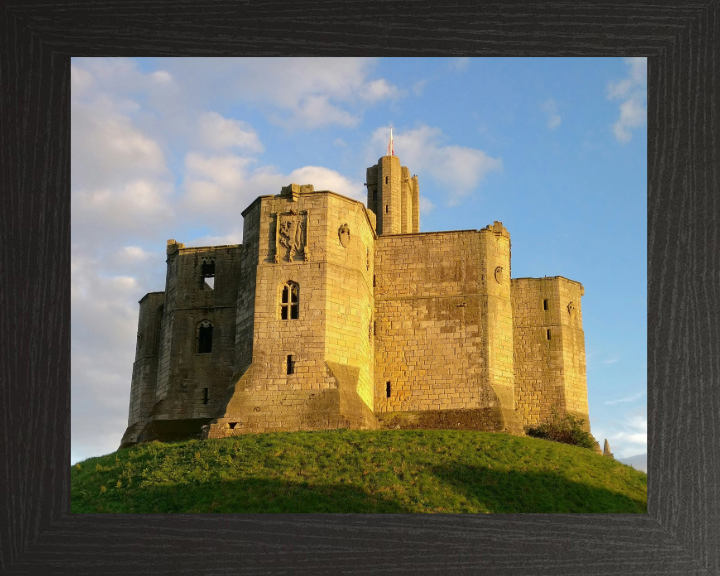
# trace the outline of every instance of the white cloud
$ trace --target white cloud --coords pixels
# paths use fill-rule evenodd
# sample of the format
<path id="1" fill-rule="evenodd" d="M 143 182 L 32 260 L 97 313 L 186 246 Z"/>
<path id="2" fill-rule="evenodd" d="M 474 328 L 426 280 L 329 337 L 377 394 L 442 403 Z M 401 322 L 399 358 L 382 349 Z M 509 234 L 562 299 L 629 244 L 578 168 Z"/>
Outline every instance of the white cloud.
<path id="1" fill-rule="evenodd" d="M 419 202 L 419 214 L 429 214 L 436 206 L 426 197 L 420 195 Z"/>
<path id="2" fill-rule="evenodd" d="M 614 400 L 609 401 L 605 401 L 604 404 L 609 405 L 614 405 L 614 404 L 630 402 L 637 400 L 645 394 L 642 392 L 638 392 L 640 393 L 625 398 Z"/>
<path id="3" fill-rule="evenodd" d="M 185 194 L 181 200 L 180 209 L 183 213 L 202 218 L 203 225 L 214 230 L 223 230 L 237 226 L 238 220 L 242 223 L 241 212 L 259 196 L 279 194 L 282 187 L 291 183 L 314 185 L 315 190 L 329 190 L 365 202 L 366 196 L 362 182 L 355 182 L 333 170 L 319 166 L 305 166 L 294 170 L 287 174 L 279 173 L 272 165 L 253 169 L 254 160 L 234 155 L 208 156 L 194 152 L 186 155 L 186 164 Z M 217 210 L 217 206 L 224 206 L 223 210 Z"/>
<path id="4" fill-rule="evenodd" d="M 433 180 L 446 191 L 446 200 L 449 205 L 455 205 L 477 189 L 489 172 L 502 170 L 503 166 L 501 158 L 492 158 L 482 151 L 477 149 L 454 145 L 442 145 L 445 138 L 440 129 L 423 125 L 416 129 L 405 131 L 393 129 L 395 155 L 400 157 L 402 163 L 412 169 L 423 168 L 423 174 Z M 377 128 L 373 133 L 365 160 L 373 164 L 378 161 L 377 150 L 385 151 L 390 127 Z"/>
<path id="5" fill-rule="evenodd" d="M 613 125 L 613 132 L 618 142 L 627 143 L 632 139 L 633 130 L 645 124 L 647 116 L 647 59 L 643 57 L 624 58 L 625 63 L 629 66 L 628 77 L 621 80 L 609 83 L 607 87 L 607 98 L 611 100 L 623 100 L 620 104 L 620 117 Z"/>
<path id="6" fill-rule="evenodd" d="M 228 97 L 256 105 L 274 122 L 289 128 L 318 128 L 330 125 L 356 126 L 364 107 L 384 100 L 402 97 L 404 93 L 386 79 L 372 76 L 375 59 L 367 58 L 243 58 L 181 59 L 172 58 L 164 60 L 164 65 L 172 74 L 175 81 L 181 85 L 187 99 L 206 102 L 212 94 L 220 91 Z"/>
<path id="7" fill-rule="evenodd" d="M 608 359 L 603 361 L 603 364 L 607 365 L 614 364 L 618 362 L 619 362 L 620 358 L 619 356 L 613 356 L 615 357 L 608 358 Z"/>
<path id="8" fill-rule="evenodd" d="M 623 458 L 647 451 L 647 417 L 644 411 L 641 413 L 637 412 L 625 415 L 625 420 L 619 423 L 621 429 L 608 437 L 611 447 L 611 449 L 616 457 Z"/>
<path id="9" fill-rule="evenodd" d="M 199 124 L 199 130 L 201 142 L 212 148 L 218 149 L 237 148 L 252 152 L 263 152 L 264 148 L 260 141 L 256 132 L 250 125 L 242 121 L 224 118 L 216 112 L 206 112 L 200 115 Z"/>
<path id="10" fill-rule="evenodd" d="M 366 83 L 361 92 L 361 96 L 366 100 L 372 102 L 376 102 L 385 99 L 396 99 L 402 96 L 404 93 L 394 86 L 390 84 L 384 79 L 379 79 Z"/>
<path id="11" fill-rule="evenodd" d="M 137 301 L 147 290 L 141 287 L 135 278 L 127 276 L 105 276 L 101 274 L 101 262 L 91 258 L 74 255 L 71 261 L 71 296 L 72 318 L 71 334 L 72 430 L 74 459 L 82 459 L 116 450 L 127 423 L 127 413 L 138 313 Z"/>
<path id="12" fill-rule="evenodd" d="M 165 183 L 148 179 L 138 179 L 120 186 L 92 189 L 82 189 L 73 191 L 71 209 L 72 234 L 74 242 L 92 243 L 103 239 L 133 237 L 153 237 L 159 228 L 159 224 L 173 220 L 174 210 L 170 201 L 172 187 Z"/>
<path id="13" fill-rule="evenodd" d="M 186 247 L 211 246 L 220 246 L 241 244 L 243 235 L 242 232 L 242 228 L 238 228 L 227 234 L 222 236 L 210 235 L 206 235 L 185 241 L 183 241 Z"/>
<path id="14" fill-rule="evenodd" d="M 557 104 L 554 99 L 550 98 L 543 103 L 541 107 L 543 111 L 547 114 L 547 127 L 551 130 L 558 127 L 561 123 L 562 119 L 558 113 L 558 109 Z"/>
<path id="15" fill-rule="evenodd" d="M 417 96 L 421 96 L 423 93 L 427 82 L 428 81 L 423 79 L 415 83 L 412 88 L 413 93 Z"/>
<path id="16" fill-rule="evenodd" d="M 462 71 L 466 70 L 469 64 L 469 57 L 460 57 L 458 58 L 452 58 L 450 61 L 450 66 L 456 71 Z"/>

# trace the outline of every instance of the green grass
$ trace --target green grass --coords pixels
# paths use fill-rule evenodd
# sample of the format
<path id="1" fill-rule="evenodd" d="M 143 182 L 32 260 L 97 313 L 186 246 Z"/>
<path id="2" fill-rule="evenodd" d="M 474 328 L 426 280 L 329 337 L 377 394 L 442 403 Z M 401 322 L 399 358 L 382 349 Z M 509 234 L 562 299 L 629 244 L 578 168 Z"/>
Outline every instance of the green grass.
<path id="1" fill-rule="evenodd" d="M 71 511 L 79 513 L 112 512 L 116 513 L 299 512 L 391 513 L 636 512 L 647 512 L 647 475 L 583 448 L 533 438 L 469 431 L 396 430 L 392 431 L 342 431 L 250 434 L 227 439 L 145 444 L 97 458 L 92 458 L 71 467 Z"/>

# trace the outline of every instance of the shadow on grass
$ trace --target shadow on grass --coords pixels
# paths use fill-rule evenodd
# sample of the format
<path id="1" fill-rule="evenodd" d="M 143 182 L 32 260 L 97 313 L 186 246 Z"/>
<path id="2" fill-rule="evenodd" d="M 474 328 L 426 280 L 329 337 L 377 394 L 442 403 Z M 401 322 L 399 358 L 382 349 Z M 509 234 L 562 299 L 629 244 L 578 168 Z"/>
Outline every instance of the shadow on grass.
<path id="1" fill-rule="evenodd" d="M 647 500 L 642 498 L 634 499 L 607 489 L 569 480 L 558 474 L 547 472 L 496 471 L 485 467 L 480 467 L 455 464 L 446 466 L 433 466 L 431 469 L 436 478 L 457 492 L 463 493 L 468 500 L 483 504 L 492 513 L 647 513 Z"/>
<path id="2" fill-rule="evenodd" d="M 391 499 L 369 493 L 361 488 L 350 485 L 317 485 L 259 478 L 249 478 L 241 481 L 237 480 L 200 483 L 193 485 L 175 485 L 109 490 L 104 494 L 87 498 L 80 494 L 71 494 L 71 511 L 79 513 L 114 512 L 125 513 L 327 513 L 405 513 L 409 512 L 401 504 Z"/>

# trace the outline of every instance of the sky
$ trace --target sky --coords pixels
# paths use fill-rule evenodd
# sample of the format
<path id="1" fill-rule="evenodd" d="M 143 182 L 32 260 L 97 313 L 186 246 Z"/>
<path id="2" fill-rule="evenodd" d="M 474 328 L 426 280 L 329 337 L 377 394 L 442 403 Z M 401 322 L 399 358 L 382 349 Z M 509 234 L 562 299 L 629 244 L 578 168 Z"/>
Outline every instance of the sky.
<path id="1" fill-rule="evenodd" d="M 616 458 L 645 453 L 647 438 L 647 200 L 646 58 L 146 58 L 73 58 L 71 64 L 72 386 L 71 463 L 115 451 L 126 428 L 140 299 L 148 292 L 164 290 L 166 240 L 173 238 L 189 247 L 242 242 L 242 212 L 257 196 L 275 194 L 288 183 L 309 184 L 365 202 L 364 171 L 386 153 L 389 131 L 393 129 L 395 154 L 420 180 L 420 231 L 479 229 L 500 220 L 512 235 L 512 277 L 562 276 L 581 282 L 586 290 L 581 302 L 586 346 L 588 396 L 591 430 L 602 445 L 606 437 Z"/>

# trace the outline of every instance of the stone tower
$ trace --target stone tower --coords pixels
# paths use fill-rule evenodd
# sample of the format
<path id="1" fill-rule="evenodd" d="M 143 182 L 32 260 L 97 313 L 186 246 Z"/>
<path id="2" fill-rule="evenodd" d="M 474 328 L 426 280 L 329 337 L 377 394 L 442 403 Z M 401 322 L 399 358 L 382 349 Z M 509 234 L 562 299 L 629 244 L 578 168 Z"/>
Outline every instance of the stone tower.
<path id="1" fill-rule="evenodd" d="M 366 169 L 366 184 L 368 191 L 367 207 L 376 214 L 377 222 L 377 235 L 384 235 L 419 232 L 419 185 L 417 176 L 411 176 L 408 168 L 401 165 L 399 158 L 394 156 L 382 156 L 375 165 Z"/>

